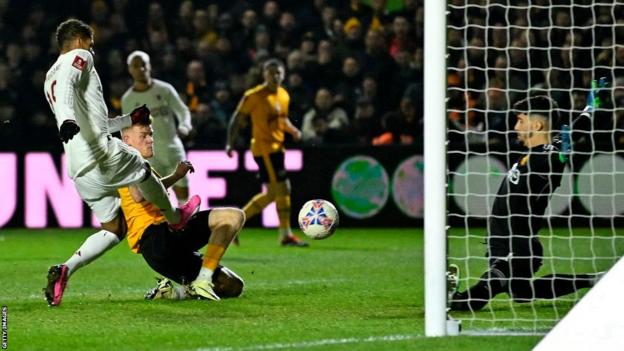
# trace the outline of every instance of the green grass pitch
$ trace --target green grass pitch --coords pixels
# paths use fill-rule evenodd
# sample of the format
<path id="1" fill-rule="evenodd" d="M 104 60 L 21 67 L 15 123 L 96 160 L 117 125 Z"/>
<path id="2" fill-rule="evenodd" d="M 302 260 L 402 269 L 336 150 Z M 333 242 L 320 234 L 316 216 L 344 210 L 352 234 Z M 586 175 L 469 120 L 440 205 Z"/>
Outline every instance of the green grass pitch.
<path id="1" fill-rule="evenodd" d="M 93 230 L 23 230 L 3 229 L 0 233 L 0 304 L 8 308 L 8 350 L 279 350 L 302 349 L 325 350 L 411 350 L 415 349 L 472 350 L 497 350 L 504 344 L 506 350 L 530 350 L 542 336 L 466 336 L 439 338 L 424 338 L 424 306 L 423 237 L 422 229 L 339 229 L 333 237 L 322 241 L 313 241 L 308 249 L 278 247 L 275 230 L 243 229 L 240 247 L 231 247 L 222 261 L 246 281 L 245 293 L 239 298 L 217 302 L 197 301 L 143 301 L 143 293 L 155 284 L 155 276 L 140 256 L 130 252 L 125 241 L 99 259 L 72 276 L 62 304 L 59 308 L 48 308 L 41 293 L 48 265 L 64 261 Z M 520 308 L 553 313 L 550 303 L 525 305 Z M 511 309 L 497 306 L 498 318 L 513 316 Z M 482 260 L 463 261 L 477 271 L 484 268 Z M 452 254 L 461 251 L 464 241 L 450 242 Z M 476 237 L 468 243 L 475 252 L 482 252 L 479 241 Z"/>

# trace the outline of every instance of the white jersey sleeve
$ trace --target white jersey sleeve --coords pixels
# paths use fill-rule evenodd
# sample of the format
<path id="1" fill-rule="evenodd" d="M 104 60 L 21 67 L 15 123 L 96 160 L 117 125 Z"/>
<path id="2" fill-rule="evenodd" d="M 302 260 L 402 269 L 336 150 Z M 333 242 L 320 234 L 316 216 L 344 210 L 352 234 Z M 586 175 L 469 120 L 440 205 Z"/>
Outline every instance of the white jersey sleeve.
<path id="1" fill-rule="evenodd" d="M 184 128 L 187 133 L 192 130 L 191 117 L 190 111 L 186 105 L 181 99 L 179 95 L 175 89 L 171 84 L 167 83 L 165 86 L 169 92 L 167 96 L 167 100 L 169 105 L 173 111 L 178 121 L 178 126 Z"/>
<path id="2" fill-rule="evenodd" d="M 130 114 L 126 114 L 124 115 L 118 116 L 114 118 L 109 118 L 108 121 L 109 132 L 112 133 L 119 132 L 124 129 L 131 126 L 132 124 L 132 120 Z"/>

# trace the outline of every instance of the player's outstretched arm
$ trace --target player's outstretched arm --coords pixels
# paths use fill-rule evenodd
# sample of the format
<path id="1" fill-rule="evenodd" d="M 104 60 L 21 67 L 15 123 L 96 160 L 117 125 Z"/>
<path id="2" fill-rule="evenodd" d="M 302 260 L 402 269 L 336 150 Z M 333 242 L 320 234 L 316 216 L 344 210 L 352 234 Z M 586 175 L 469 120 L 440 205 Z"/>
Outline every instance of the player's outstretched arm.
<path id="1" fill-rule="evenodd" d="M 169 93 L 167 96 L 167 100 L 175 115 L 178 122 L 178 133 L 183 137 L 188 135 L 192 131 L 193 127 L 192 127 L 190 110 L 182 100 L 177 92 L 174 87 L 167 83 L 167 86 Z"/>
<path id="2" fill-rule="evenodd" d="M 180 161 L 177 166 L 175 171 L 171 174 L 167 176 L 160 179 L 164 187 L 167 189 L 174 185 L 177 181 L 184 177 L 188 173 L 194 173 L 194 168 L 191 162 L 186 160 L 184 161 Z M 134 185 L 129 186 L 129 191 L 131 196 L 135 202 L 141 202 L 145 200 L 140 190 Z"/>
<path id="3" fill-rule="evenodd" d="M 173 173 L 161 179 L 162 184 L 165 188 L 169 188 L 175 184 L 179 180 L 186 176 L 189 172 L 194 174 L 194 168 L 191 162 L 187 160 L 183 161 L 180 161 L 176 167 Z"/>
<path id="4" fill-rule="evenodd" d="M 578 130 L 589 130 L 591 127 L 591 121 L 597 109 L 605 106 L 609 100 L 609 83 L 606 77 L 602 77 L 598 80 L 592 80 L 590 89 L 587 100 L 587 103 L 581 114 L 575 118 L 572 122 L 571 128 L 573 131 Z"/>
<path id="5" fill-rule="evenodd" d="M 232 157 L 233 153 L 233 144 L 238 137 L 240 127 L 243 116 L 237 109 L 233 114 L 229 122 L 228 127 L 227 133 L 226 150 L 228 157 Z"/>
<path id="6" fill-rule="evenodd" d="M 300 141 L 302 137 L 302 133 L 298 128 L 294 126 L 288 117 L 284 118 L 280 118 L 280 128 L 292 136 L 294 141 Z"/>
<path id="7" fill-rule="evenodd" d="M 129 114 L 123 115 L 108 119 L 108 123 L 109 133 L 113 133 L 118 132 L 132 125 L 137 124 L 148 124 L 150 117 L 150 111 L 145 104 L 141 106 L 136 108 Z"/>
<path id="8" fill-rule="evenodd" d="M 565 156 L 561 159 L 567 159 L 567 155 L 571 152 L 572 144 L 579 139 L 584 133 L 591 132 L 592 120 L 597 109 L 603 107 L 609 100 L 609 83 L 606 77 L 602 77 L 598 80 L 592 80 L 591 86 L 587 100 L 587 105 L 579 115 L 572 120 L 571 125 L 564 124 L 561 128 L 561 133 L 562 151 Z"/>

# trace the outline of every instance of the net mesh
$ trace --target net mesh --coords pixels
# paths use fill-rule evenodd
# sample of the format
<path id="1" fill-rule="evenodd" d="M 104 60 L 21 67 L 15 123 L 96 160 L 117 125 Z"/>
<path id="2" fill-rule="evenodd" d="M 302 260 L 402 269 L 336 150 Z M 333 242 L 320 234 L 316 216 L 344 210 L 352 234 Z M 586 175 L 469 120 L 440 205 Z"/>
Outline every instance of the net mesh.
<path id="1" fill-rule="evenodd" d="M 612 86 L 607 91 L 609 102 L 596 109 L 586 132 L 579 131 L 561 180 L 561 185 L 552 195 L 539 236 L 543 249 L 543 263 L 535 277 L 555 273 L 589 273 L 607 270 L 624 254 L 624 239 L 618 232 L 624 221 L 624 29 L 624 1 L 448 1 L 447 30 L 448 197 L 449 246 L 448 261 L 460 267 L 460 291 L 474 284 L 488 267 L 485 242 L 488 236 L 487 223 L 500 184 L 507 181 L 510 168 L 527 151 L 518 144 L 514 126 L 517 117 L 509 111 L 514 103 L 529 96 L 546 95 L 557 101 L 563 124 L 569 125 L 585 108 L 592 81 L 605 76 Z M 508 294 L 500 294 L 480 311 L 452 312 L 453 317 L 461 319 L 465 330 L 496 332 L 542 332 L 548 330 L 569 311 L 587 290 L 581 289 L 574 293 L 556 298 L 523 303 L 514 302 Z"/>

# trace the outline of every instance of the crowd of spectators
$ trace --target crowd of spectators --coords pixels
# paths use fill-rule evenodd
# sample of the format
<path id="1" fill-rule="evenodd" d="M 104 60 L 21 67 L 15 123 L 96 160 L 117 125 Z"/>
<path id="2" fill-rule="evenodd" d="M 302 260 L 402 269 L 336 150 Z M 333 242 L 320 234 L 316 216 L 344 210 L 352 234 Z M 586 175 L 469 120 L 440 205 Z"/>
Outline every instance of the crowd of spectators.
<path id="1" fill-rule="evenodd" d="M 151 55 L 153 76 L 173 84 L 191 110 L 195 130 L 184 142 L 191 148 L 220 148 L 224 145 L 228 121 L 244 91 L 261 82 L 260 64 L 269 57 L 279 57 L 286 65 L 285 87 L 291 95 L 290 118 L 303 132 L 304 145 L 347 143 L 361 145 L 420 144 L 423 136 L 423 0 L 336 0 L 282 1 L 220 0 L 211 1 L 95 0 L 24 2 L 0 0 L 0 121 L 11 121 L 10 129 L 0 122 L 0 147 L 4 149 L 60 149 L 55 122 L 41 90 L 46 72 L 58 55 L 54 34 L 57 24 L 71 16 L 88 22 L 95 30 L 96 66 L 102 80 L 111 117 L 120 113 L 120 98 L 132 83 L 124 62 L 129 52 L 140 48 Z M 565 1 L 520 0 L 511 5 L 503 0 L 479 1 L 449 0 L 447 23 L 448 120 L 450 144 L 509 145 L 514 122 L 509 107 L 529 94 L 548 94 L 557 100 L 566 121 L 584 106 L 591 79 L 606 75 L 614 87 L 612 113 L 606 113 L 593 126 L 620 144 L 624 144 L 624 59 L 624 19 L 616 14 L 624 13 L 624 5 L 610 1 L 577 0 L 574 7 Z"/>
<path id="2" fill-rule="evenodd" d="M 527 0 L 510 2 L 501 0 L 488 1 L 486 7 L 483 1 L 449 0 L 449 7 L 447 39 L 448 51 L 448 78 L 449 140 L 456 143 L 498 145 L 506 148 L 513 144 L 514 135 L 506 132 L 513 129 L 515 121 L 509 110 L 514 103 L 530 95 L 541 94 L 549 95 L 557 101 L 563 121 L 567 123 L 585 107 L 591 80 L 606 76 L 614 88 L 611 103 L 594 120 L 594 138 L 586 138 L 586 142 L 624 145 L 624 45 L 624 4 L 611 1 L 581 0 L 577 1 Z"/>
<path id="3" fill-rule="evenodd" d="M 191 148 L 220 148 L 224 146 L 227 123 L 244 91 L 261 82 L 260 64 L 269 57 L 279 57 L 286 65 L 285 87 L 291 95 L 290 118 L 304 133 L 303 144 L 318 145 L 338 143 L 371 144 L 413 144 L 422 139 L 422 54 L 423 0 L 259 1 L 231 0 L 203 1 L 87 0 L 67 2 L 58 0 L 34 3 L 0 0 L 0 121 L 11 121 L 10 133 L 2 133 L 2 145 L 11 149 L 60 149 L 55 120 L 41 91 L 46 72 L 59 54 L 54 35 L 57 24 L 69 17 L 76 17 L 91 25 L 95 33 L 96 68 L 100 76 L 111 117 L 120 114 L 121 96 L 132 84 L 125 62 L 127 55 L 135 49 L 145 50 L 151 57 L 153 77 L 172 83 L 191 110 L 195 130 L 184 142 Z M 404 113 L 404 104 L 409 109 L 418 113 Z"/>

